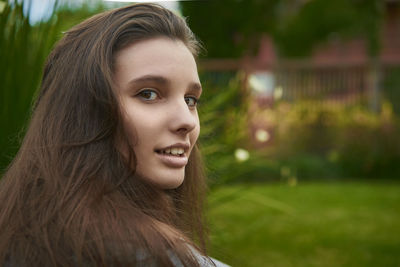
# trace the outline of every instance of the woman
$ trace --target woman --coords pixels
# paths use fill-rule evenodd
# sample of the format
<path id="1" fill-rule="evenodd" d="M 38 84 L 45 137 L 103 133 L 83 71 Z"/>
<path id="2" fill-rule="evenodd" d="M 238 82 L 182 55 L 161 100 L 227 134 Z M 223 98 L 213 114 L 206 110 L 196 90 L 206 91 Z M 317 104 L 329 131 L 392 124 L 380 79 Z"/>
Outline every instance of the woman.
<path id="1" fill-rule="evenodd" d="M 196 105 L 202 90 L 198 76 L 195 60 L 199 45 L 185 21 L 162 7 L 150 4 L 138 4 L 100 14 L 85 21 L 68 31 L 49 56 L 44 71 L 41 88 L 27 132 L 20 150 L 0 183 L 0 261 L 10 266 L 209 266 L 220 263 L 205 256 L 205 233 L 202 215 L 202 203 L 205 186 L 200 159 L 196 143 L 200 128 Z"/>

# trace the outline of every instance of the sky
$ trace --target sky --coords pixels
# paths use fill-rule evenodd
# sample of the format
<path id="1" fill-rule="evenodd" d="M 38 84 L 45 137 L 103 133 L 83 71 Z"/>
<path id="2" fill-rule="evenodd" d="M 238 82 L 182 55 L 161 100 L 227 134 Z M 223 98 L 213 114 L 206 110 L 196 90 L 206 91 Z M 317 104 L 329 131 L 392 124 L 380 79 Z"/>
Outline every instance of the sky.
<path id="1" fill-rule="evenodd" d="M 49 17 L 52 12 L 52 9 L 54 5 L 55 0 L 31 0 L 30 15 L 30 22 L 35 23 L 41 20 L 41 19 L 45 19 Z M 151 1 L 149 2 L 154 2 L 158 3 L 171 10 L 178 11 L 179 7 L 178 1 L 172 0 L 160 0 L 156 1 Z M 111 7 L 117 3 L 125 3 L 144 2 L 148 2 L 150 1 L 141 0 L 134 1 L 122 0 L 117 1 L 115 0 L 102 0 L 106 5 Z M 86 0 L 58 0 L 62 3 L 67 3 L 74 6 L 78 6 L 84 2 L 89 2 Z M 24 8 L 28 8 L 27 4 Z M 91 2 L 97 2 L 92 0 Z"/>

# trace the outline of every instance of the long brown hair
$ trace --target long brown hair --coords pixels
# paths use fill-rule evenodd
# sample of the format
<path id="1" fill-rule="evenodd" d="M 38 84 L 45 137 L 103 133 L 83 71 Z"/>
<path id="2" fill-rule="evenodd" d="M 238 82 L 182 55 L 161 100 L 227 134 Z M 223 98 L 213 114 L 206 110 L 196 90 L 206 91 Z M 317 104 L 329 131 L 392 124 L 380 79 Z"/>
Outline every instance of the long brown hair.
<path id="1" fill-rule="evenodd" d="M 174 266 L 180 263 L 186 266 L 196 266 L 200 264 L 193 253 L 195 247 L 205 255 L 205 233 L 202 215 L 202 206 L 205 184 L 200 155 L 196 146 L 193 150 L 185 170 L 185 179 L 180 187 L 167 191 L 158 189 L 138 178 L 135 172 L 135 154 L 124 127 L 113 80 L 115 54 L 122 48 L 139 41 L 162 36 L 182 41 L 195 57 L 199 46 L 193 34 L 183 19 L 168 10 L 154 4 L 137 4 L 99 14 L 70 29 L 58 43 L 48 58 L 44 71 L 41 89 L 33 109 L 32 117 L 25 137 L 19 151 L 1 181 L 0 190 L 0 263 L 7 262 L 14 266 L 130 266 L 153 264 L 165 266 Z M 129 155 L 122 155 L 116 146 L 122 144 L 132 147 Z"/>

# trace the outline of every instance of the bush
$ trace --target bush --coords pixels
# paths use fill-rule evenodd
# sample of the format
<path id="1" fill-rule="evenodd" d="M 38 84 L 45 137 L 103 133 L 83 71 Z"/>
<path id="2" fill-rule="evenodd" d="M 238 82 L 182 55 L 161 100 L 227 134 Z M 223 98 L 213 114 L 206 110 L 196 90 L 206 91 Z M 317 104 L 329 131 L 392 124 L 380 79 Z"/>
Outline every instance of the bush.
<path id="1" fill-rule="evenodd" d="M 308 102 L 300 102 L 292 104 L 281 103 L 274 109 L 269 111 L 269 116 L 275 117 L 269 120 L 273 122 L 275 141 L 265 148 L 274 159 L 297 170 L 297 175 L 301 178 L 339 177 L 344 176 L 349 177 L 396 177 L 400 174 L 400 170 L 396 162 L 400 162 L 400 127 L 398 119 L 393 113 L 390 103 L 384 103 L 380 114 L 375 114 L 360 106 L 347 107 L 343 106 L 330 106 L 318 105 Z"/>
<path id="2" fill-rule="evenodd" d="M 212 185 L 226 183 L 264 181 L 283 181 L 294 184 L 299 179 L 330 179 L 346 177 L 396 178 L 400 176 L 400 137 L 400 125 L 398 117 L 394 114 L 392 106 L 389 102 L 383 102 L 380 114 L 371 112 L 363 106 L 329 105 L 313 101 L 283 102 L 275 103 L 274 108 L 259 109 L 255 100 L 240 87 L 242 77 L 238 76 L 230 81 L 227 86 L 207 84 L 207 80 L 203 81 L 205 89 L 200 115 L 202 122 L 201 144 Z M 255 131 L 261 128 L 268 132 L 269 138 L 262 143 L 255 138 Z M 241 155 L 235 155 L 239 151 Z"/>

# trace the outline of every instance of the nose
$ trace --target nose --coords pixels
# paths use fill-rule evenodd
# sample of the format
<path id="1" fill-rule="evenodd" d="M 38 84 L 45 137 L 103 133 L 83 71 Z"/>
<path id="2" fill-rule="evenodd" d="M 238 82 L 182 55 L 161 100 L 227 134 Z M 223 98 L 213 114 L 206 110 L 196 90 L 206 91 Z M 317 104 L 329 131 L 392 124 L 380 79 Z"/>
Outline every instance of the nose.
<path id="1" fill-rule="evenodd" d="M 192 131 L 198 124 L 198 118 L 197 111 L 189 108 L 185 101 L 183 100 L 178 102 L 180 103 L 174 105 L 175 107 L 171 113 L 170 123 L 170 127 L 171 131 L 182 134 L 186 134 Z"/>

